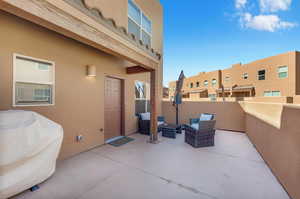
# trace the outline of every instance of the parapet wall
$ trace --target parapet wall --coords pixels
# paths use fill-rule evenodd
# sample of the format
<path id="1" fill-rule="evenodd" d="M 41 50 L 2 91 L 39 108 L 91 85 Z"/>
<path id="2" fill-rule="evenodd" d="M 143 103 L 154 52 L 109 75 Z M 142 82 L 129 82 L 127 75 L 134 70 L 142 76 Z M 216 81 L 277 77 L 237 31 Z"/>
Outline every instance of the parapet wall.
<path id="1" fill-rule="evenodd" d="M 204 102 L 184 101 L 182 105 L 179 106 L 179 111 L 180 115 L 179 118 L 181 123 L 189 123 L 189 118 L 195 118 L 199 117 L 199 114 L 204 113 L 212 113 L 216 114 L 217 121 L 216 126 L 219 129 L 223 129 L 235 131 L 244 132 L 245 130 L 245 114 L 241 106 L 236 102 Z M 176 111 L 174 107 L 171 102 L 167 101 L 163 101 L 162 106 L 163 114 L 165 117 L 167 122 L 174 123 L 176 119 L 175 116 Z"/>
<path id="2" fill-rule="evenodd" d="M 197 118 L 202 113 L 215 113 L 217 122 L 216 127 L 219 129 L 225 129 L 235 131 L 244 131 L 248 136 L 270 168 L 291 197 L 294 199 L 300 199 L 300 191 L 299 187 L 300 183 L 300 105 L 296 105 L 281 103 L 251 102 L 206 102 L 184 101 L 179 110 L 180 123 L 188 123 L 190 118 Z M 162 106 L 163 114 L 168 122 L 175 123 L 175 109 L 169 101 L 163 101 Z"/>

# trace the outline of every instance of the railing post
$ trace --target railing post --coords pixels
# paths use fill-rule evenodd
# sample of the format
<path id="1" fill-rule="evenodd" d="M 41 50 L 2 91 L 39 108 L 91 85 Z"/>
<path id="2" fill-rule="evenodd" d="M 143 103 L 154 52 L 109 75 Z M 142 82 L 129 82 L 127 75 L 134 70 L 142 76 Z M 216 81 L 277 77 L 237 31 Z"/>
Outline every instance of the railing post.
<path id="1" fill-rule="evenodd" d="M 156 71 L 154 70 L 153 69 L 150 73 L 150 95 L 151 113 L 151 120 L 150 139 L 150 143 L 157 143 L 158 141 L 157 120 L 156 103 L 157 100 L 155 99 L 157 98 L 156 93 L 157 88 L 156 79 Z"/>

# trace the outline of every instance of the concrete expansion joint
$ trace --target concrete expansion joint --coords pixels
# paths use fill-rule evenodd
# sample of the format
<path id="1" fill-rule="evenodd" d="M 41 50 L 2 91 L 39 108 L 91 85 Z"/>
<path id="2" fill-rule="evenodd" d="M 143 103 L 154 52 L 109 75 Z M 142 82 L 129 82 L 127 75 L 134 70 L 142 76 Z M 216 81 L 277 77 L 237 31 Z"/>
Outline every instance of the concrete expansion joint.
<path id="1" fill-rule="evenodd" d="M 132 166 L 126 163 L 119 161 L 107 156 L 96 153 L 97 154 L 102 157 L 108 159 L 117 163 L 128 168 L 134 169 L 139 171 L 147 175 L 149 175 L 153 177 L 157 178 L 167 183 L 168 184 L 172 184 L 176 185 L 180 188 L 193 193 L 196 194 L 200 195 L 204 195 L 212 199 L 218 199 L 218 198 L 207 193 L 200 191 L 197 189 L 193 187 L 188 186 L 174 181 L 170 179 L 157 175 L 153 173 L 137 167 Z M 107 178 L 108 179 L 110 176 L 107 177 Z"/>

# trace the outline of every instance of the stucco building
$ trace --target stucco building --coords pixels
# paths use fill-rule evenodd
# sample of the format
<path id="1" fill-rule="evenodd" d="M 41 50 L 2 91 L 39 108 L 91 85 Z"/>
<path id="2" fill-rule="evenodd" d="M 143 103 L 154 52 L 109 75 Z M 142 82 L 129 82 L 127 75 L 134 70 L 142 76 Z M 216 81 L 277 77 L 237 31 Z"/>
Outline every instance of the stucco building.
<path id="1" fill-rule="evenodd" d="M 218 71 L 208 72 L 202 72 L 195 76 L 186 78 L 183 87 L 184 97 L 191 99 L 204 98 L 208 98 L 215 99 L 215 97 L 241 97 L 277 97 L 281 96 L 292 97 L 300 94 L 300 53 L 296 51 L 293 51 L 262 59 L 246 64 L 235 64 L 230 68 Z M 170 88 L 170 97 L 174 96 L 175 82 L 170 82 L 169 86 Z"/>
<path id="2" fill-rule="evenodd" d="M 75 154 L 103 144 L 106 140 L 116 136 L 131 134 L 137 132 L 137 119 L 135 114 L 139 112 L 152 111 L 152 130 L 156 128 L 155 117 L 161 113 L 162 86 L 163 26 L 163 9 L 158 0 L 117 0 L 112 1 L 100 0 L 65 0 L 53 1 L 49 0 L 41 1 L 37 0 L 27 1 L 3 0 L 0 4 L 0 22 L 1 26 L 0 37 L 0 110 L 17 109 L 36 111 L 57 122 L 63 126 L 65 134 L 60 157 L 65 158 Z M 79 143 L 75 139 L 77 135 L 83 135 L 83 140 Z"/>

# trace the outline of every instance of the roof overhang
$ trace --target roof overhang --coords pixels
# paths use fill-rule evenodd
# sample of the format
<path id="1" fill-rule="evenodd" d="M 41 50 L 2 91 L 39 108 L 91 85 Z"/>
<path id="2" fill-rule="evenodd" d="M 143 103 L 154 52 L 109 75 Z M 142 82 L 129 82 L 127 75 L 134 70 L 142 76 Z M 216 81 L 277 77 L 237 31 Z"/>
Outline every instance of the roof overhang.
<path id="1" fill-rule="evenodd" d="M 231 88 L 224 88 L 224 93 L 225 92 L 231 92 Z M 218 93 L 222 93 L 223 91 L 223 89 L 221 88 L 220 88 L 215 91 Z"/>
<path id="2" fill-rule="evenodd" d="M 98 13 L 98 19 L 96 14 L 92 15 L 95 11 L 84 6 L 84 0 L 36 0 L 0 0 L 0 9 L 20 17 L 71 38 L 100 50 L 131 62 L 135 64 L 150 70 L 157 69 L 160 63 L 160 54 L 155 52 L 142 44 L 140 41 L 135 41 L 133 36 L 127 33 L 125 28 L 119 27 L 116 26 L 113 20 L 105 18 Z"/>
<path id="3" fill-rule="evenodd" d="M 256 88 L 254 86 L 250 85 L 242 85 L 240 86 L 235 86 L 232 88 L 232 92 L 250 92 L 254 90 Z"/>
<path id="4" fill-rule="evenodd" d="M 201 93 L 209 91 L 206 89 L 198 89 L 196 90 L 195 90 L 188 92 L 192 94 L 193 93 Z"/>

